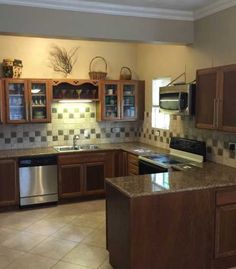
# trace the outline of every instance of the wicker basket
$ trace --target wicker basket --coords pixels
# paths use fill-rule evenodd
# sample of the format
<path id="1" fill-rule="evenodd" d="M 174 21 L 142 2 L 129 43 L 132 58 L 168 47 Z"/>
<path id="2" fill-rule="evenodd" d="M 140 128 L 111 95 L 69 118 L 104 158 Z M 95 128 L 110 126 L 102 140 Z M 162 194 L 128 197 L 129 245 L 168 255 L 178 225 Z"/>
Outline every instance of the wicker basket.
<path id="1" fill-rule="evenodd" d="M 101 79 L 105 79 L 107 75 L 107 64 L 106 60 L 102 57 L 101 56 L 97 56 L 93 58 L 90 63 L 89 68 L 89 75 L 90 79 L 97 80 Z M 100 59 L 104 61 L 105 65 L 105 72 L 100 72 L 102 71 L 96 72 L 98 71 L 92 71 L 92 64 L 96 59 Z"/>
<path id="2" fill-rule="evenodd" d="M 121 67 L 120 74 L 120 80 L 131 80 L 132 76 L 132 73 L 130 68 L 128 67 Z M 127 70 L 128 70 L 128 73 L 125 73 L 122 71 Z"/>

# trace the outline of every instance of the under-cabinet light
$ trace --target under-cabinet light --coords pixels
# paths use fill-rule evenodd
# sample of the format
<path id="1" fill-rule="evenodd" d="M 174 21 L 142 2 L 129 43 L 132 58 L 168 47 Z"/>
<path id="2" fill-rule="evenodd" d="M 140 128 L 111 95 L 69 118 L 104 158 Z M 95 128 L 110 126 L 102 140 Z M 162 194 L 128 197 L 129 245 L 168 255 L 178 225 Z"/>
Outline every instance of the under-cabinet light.
<path id="1" fill-rule="evenodd" d="M 67 99 L 63 100 L 59 100 L 60 103 L 89 103 L 93 101 L 91 100 L 86 100 L 88 99 L 80 100 L 70 100 Z"/>

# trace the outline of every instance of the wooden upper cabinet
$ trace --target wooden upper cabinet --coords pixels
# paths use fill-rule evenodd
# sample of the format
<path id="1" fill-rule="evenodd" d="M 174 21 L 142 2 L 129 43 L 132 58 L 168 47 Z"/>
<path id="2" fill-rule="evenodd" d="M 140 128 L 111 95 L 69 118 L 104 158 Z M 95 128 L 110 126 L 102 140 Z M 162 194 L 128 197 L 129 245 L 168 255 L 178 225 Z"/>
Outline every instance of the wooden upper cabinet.
<path id="1" fill-rule="evenodd" d="M 29 106 L 30 114 L 29 118 L 30 122 L 50 122 L 51 120 L 51 94 L 50 81 L 48 80 L 29 80 L 28 82 L 29 96 Z"/>
<path id="2" fill-rule="evenodd" d="M 120 92 L 120 83 L 117 81 L 110 81 L 106 80 L 108 81 L 102 81 L 101 84 L 101 97 L 99 106 L 99 110 L 97 114 L 101 120 L 120 120 L 121 118 L 120 103 L 121 105 Z"/>
<path id="3" fill-rule="evenodd" d="M 214 68 L 199 70 L 197 72 L 197 81 L 196 104 L 196 125 L 198 128 L 215 129 L 225 131 L 236 132 L 236 119 L 234 116 L 236 113 L 236 65 L 228 65 L 230 66 L 225 66 Z"/>
<path id="4" fill-rule="evenodd" d="M 197 72 L 197 77 L 196 106 L 196 126 L 199 128 L 213 129 L 216 128 L 216 102 L 218 87 L 218 78 L 217 80 L 218 70 L 215 68 L 209 68 L 211 69 L 199 70 Z"/>
<path id="5" fill-rule="evenodd" d="M 144 116 L 144 106 L 145 102 L 144 95 L 144 81 L 131 81 L 109 80 L 105 80 L 101 82 L 101 94 L 100 101 L 97 105 L 97 120 L 102 121 L 102 120 L 111 121 L 130 121 L 143 120 Z"/>
<path id="6" fill-rule="evenodd" d="M 52 80 L 52 85 L 53 99 L 54 101 L 67 100 L 88 100 L 97 101 L 99 100 L 100 88 L 100 82 L 97 80 L 81 80 L 65 79 L 63 80 Z"/>
<path id="7" fill-rule="evenodd" d="M 50 81 L 48 80 L 9 79 L 5 79 L 5 85 L 6 119 L 6 123 L 18 124 L 20 123 L 37 122 L 39 123 L 44 122 L 51 122 L 51 94 Z"/>
<path id="8" fill-rule="evenodd" d="M 26 80 L 18 79 L 6 79 L 5 82 L 5 87 L 6 109 L 6 122 L 9 123 L 25 123 L 29 121 L 28 93 L 27 88 L 27 82 Z"/>
<path id="9" fill-rule="evenodd" d="M 219 111 L 219 129 L 223 130 L 224 131 L 229 131 L 236 132 L 236 116 L 235 118 L 236 112 L 236 65 L 232 65 L 232 66 L 225 67 L 222 69 L 220 74 L 221 78 L 221 86 L 220 84 L 221 89 L 218 101 Z"/>
<path id="10" fill-rule="evenodd" d="M 17 178 L 16 161 L 14 160 L 8 159 L 10 160 L 0 160 L 0 206 L 18 205 L 19 203 L 19 192 Z"/>

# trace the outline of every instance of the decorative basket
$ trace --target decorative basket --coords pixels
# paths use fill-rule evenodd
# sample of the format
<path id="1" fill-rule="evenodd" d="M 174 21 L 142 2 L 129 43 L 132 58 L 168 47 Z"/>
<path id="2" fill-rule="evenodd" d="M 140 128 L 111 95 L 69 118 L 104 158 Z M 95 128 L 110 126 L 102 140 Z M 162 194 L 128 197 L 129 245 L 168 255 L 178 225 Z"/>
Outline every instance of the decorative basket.
<path id="1" fill-rule="evenodd" d="M 3 59 L 2 65 L 3 77 L 8 78 L 20 78 L 22 71 L 23 65 L 21 60 L 13 59 Z"/>
<path id="2" fill-rule="evenodd" d="M 130 68 L 128 67 L 121 67 L 120 74 L 120 80 L 131 80 L 132 76 L 132 73 Z M 128 70 L 128 73 L 124 72 L 124 70 Z"/>
<path id="3" fill-rule="evenodd" d="M 89 68 L 89 75 L 90 79 L 97 80 L 101 79 L 105 79 L 107 75 L 107 64 L 106 60 L 102 57 L 101 56 L 97 56 L 93 58 L 90 63 Z M 103 60 L 104 64 L 105 62 L 105 72 L 100 72 L 102 71 L 96 72 L 98 71 L 92 71 L 92 64 L 96 59 L 100 59 Z"/>

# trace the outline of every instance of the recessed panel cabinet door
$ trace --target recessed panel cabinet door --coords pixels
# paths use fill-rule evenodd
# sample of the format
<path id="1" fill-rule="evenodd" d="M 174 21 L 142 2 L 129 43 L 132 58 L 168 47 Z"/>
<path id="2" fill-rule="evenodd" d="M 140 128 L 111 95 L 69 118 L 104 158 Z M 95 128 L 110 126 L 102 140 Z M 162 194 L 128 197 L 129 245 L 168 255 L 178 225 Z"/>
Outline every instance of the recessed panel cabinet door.
<path id="1" fill-rule="evenodd" d="M 215 251 L 216 258 L 236 255 L 236 205 L 234 204 L 232 205 L 224 206 L 217 208 L 216 217 L 216 245 L 215 243 L 216 249 L 216 253 Z"/>
<path id="2" fill-rule="evenodd" d="M 19 200 L 18 193 L 19 193 L 18 188 L 16 172 L 16 162 L 13 160 L 0 160 L 0 206 L 16 205 L 19 204 Z"/>
<path id="3" fill-rule="evenodd" d="M 236 132 L 236 65 L 232 65 L 234 66 L 224 67 L 220 73 L 221 77 L 221 88 L 224 89 L 220 92 L 219 105 L 219 116 L 220 114 L 219 123 L 219 128 L 224 131 L 229 131 Z"/>
<path id="4" fill-rule="evenodd" d="M 206 69 L 197 71 L 197 80 L 196 103 L 196 126 L 199 128 L 213 129 L 217 128 L 217 110 L 216 112 L 217 106 L 217 93 L 218 85 L 219 81 L 217 76 L 218 70 L 213 68 L 209 69 Z"/>
<path id="5" fill-rule="evenodd" d="M 87 194 L 91 193 L 91 194 L 95 193 L 99 193 L 104 192 L 104 188 L 105 170 L 105 163 L 103 162 L 97 162 L 95 163 L 90 163 L 85 165 L 85 190 L 84 190 Z"/>
<path id="6" fill-rule="evenodd" d="M 83 179 L 83 166 L 80 164 L 74 164 L 70 165 L 62 165 L 60 166 L 59 179 L 60 184 L 59 185 L 59 194 L 60 198 L 73 197 L 77 197 L 81 195 L 82 195 L 82 191 L 83 187 L 82 185 Z"/>

